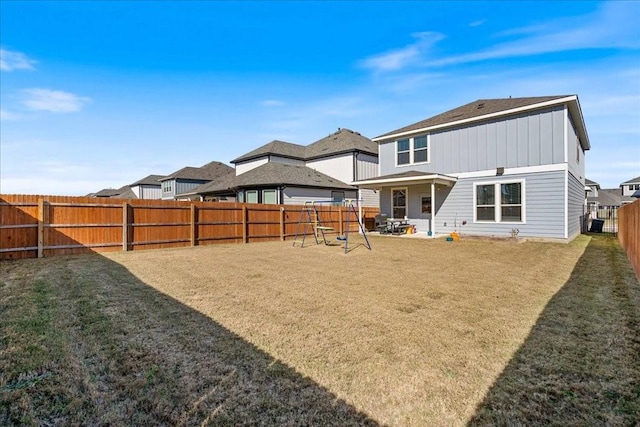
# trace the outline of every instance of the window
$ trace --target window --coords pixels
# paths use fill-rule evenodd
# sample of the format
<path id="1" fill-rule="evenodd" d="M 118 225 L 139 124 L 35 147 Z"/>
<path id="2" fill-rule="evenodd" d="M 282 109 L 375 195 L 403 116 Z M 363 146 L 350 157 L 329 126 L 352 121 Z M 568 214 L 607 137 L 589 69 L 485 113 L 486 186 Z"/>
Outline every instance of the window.
<path id="1" fill-rule="evenodd" d="M 425 195 L 421 196 L 421 214 L 426 215 L 430 215 L 431 213 L 432 206 L 431 205 L 431 196 L 429 195 Z"/>
<path id="2" fill-rule="evenodd" d="M 267 204 L 277 204 L 277 194 L 276 190 L 263 190 L 262 193 L 262 203 Z"/>
<path id="3" fill-rule="evenodd" d="M 344 200 L 345 196 L 345 193 L 342 191 L 332 191 L 331 194 L 331 199 L 333 202 L 337 202 L 340 203 Z"/>
<path id="4" fill-rule="evenodd" d="M 392 208 L 393 218 L 405 218 L 407 214 L 407 198 L 406 200 L 407 192 L 407 188 L 401 189 L 392 189 Z"/>
<path id="5" fill-rule="evenodd" d="M 524 182 L 511 182 L 507 183 L 475 184 L 475 221 L 480 222 L 524 222 L 523 195 Z"/>
<path id="6" fill-rule="evenodd" d="M 428 160 L 427 139 L 426 135 L 414 138 L 414 158 L 413 163 L 420 163 L 427 162 Z"/>
<path id="7" fill-rule="evenodd" d="M 244 201 L 244 193 L 243 191 L 239 191 L 237 194 L 237 200 L 239 203 L 243 203 Z"/>
<path id="8" fill-rule="evenodd" d="M 396 163 L 398 166 L 423 163 L 429 163 L 428 135 L 423 135 L 406 139 L 396 140 L 396 146 L 397 156 Z"/>
<path id="9" fill-rule="evenodd" d="M 245 191 L 246 203 L 258 203 L 258 191 L 256 190 Z"/>
<path id="10" fill-rule="evenodd" d="M 500 184 L 501 196 L 501 218 L 502 222 L 520 222 L 522 218 L 522 206 L 521 187 L 521 183 Z"/>
<path id="11" fill-rule="evenodd" d="M 476 188 L 476 215 L 478 221 L 495 221 L 495 184 L 489 185 L 478 185 Z"/>
<path id="12" fill-rule="evenodd" d="M 171 192 L 172 190 L 172 183 L 169 179 L 169 181 L 163 181 L 162 186 L 163 190 L 162 191 L 166 193 L 167 192 Z"/>
<path id="13" fill-rule="evenodd" d="M 410 164 L 410 139 L 397 140 L 397 164 L 399 165 Z"/>

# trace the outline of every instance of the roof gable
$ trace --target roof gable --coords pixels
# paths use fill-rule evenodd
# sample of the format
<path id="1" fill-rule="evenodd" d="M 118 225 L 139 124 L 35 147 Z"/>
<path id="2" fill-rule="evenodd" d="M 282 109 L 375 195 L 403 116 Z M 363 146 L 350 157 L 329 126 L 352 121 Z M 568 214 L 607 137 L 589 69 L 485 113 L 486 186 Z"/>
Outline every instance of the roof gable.
<path id="1" fill-rule="evenodd" d="M 284 157 L 294 158 L 304 160 L 305 154 L 305 147 L 298 144 L 278 140 L 274 140 L 247 153 L 231 161 L 231 163 L 237 163 L 259 157 L 265 156 L 270 154 L 277 155 Z"/>
<path id="2" fill-rule="evenodd" d="M 634 178 L 624 182 L 620 184 L 620 186 L 628 184 L 640 184 L 640 176 L 635 178 Z"/>
<path id="3" fill-rule="evenodd" d="M 158 186 L 162 185 L 158 182 L 166 176 L 160 175 L 156 175 L 152 174 L 137 181 L 132 184 L 130 184 L 130 187 L 132 187 L 140 185 L 149 185 Z"/>
<path id="4" fill-rule="evenodd" d="M 378 154 L 378 145 L 370 139 L 361 135 L 360 133 L 341 127 L 338 131 L 307 146 L 305 154 L 307 160 L 331 155 L 340 153 L 357 151 L 369 153 L 374 155 Z"/>
<path id="5" fill-rule="evenodd" d="M 185 167 L 167 176 L 160 179 L 160 181 L 164 181 L 172 179 L 181 179 L 198 180 L 209 181 L 217 179 L 228 174 L 234 173 L 234 169 L 227 165 L 217 161 L 212 161 L 199 168 L 195 167 Z"/>

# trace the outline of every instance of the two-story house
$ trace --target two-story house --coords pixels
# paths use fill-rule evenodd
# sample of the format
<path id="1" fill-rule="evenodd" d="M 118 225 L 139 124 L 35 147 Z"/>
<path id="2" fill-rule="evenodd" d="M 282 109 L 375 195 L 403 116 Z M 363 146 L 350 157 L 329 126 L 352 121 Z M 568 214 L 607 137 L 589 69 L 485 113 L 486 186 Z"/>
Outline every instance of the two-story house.
<path id="1" fill-rule="evenodd" d="M 591 148 L 577 95 L 478 100 L 419 122 L 391 131 L 373 139 L 379 146 L 379 177 L 354 182 L 358 187 L 380 190 L 380 212 L 395 218 L 408 218 L 412 224 L 416 224 L 418 232 L 445 233 L 456 231 L 470 235 L 535 237 L 570 240 L 580 234 L 585 202 L 585 151 Z"/>
<path id="2" fill-rule="evenodd" d="M 214 181 L 221 180 L 234 173 L 234 169 L 227 165 L 217 161 L 213 161 L 201 167 L 185 167 L 167 176 L 160 178 L 162 195 L 162 199 L 167 200 L 179 198 L 185 193 L 187 193 L 200 185 Z"/>
<path id="3" fill-rule="evenodd" d="M 376 176 L 378 172 L 377 144 L 357 132 L 344 128 L 307 146 L 281 141 L 272 141 L 231 161 L 235 166 L 235 177 L 220 182 L 202 185 L 191 192 L 205 199 L 223 197 L 236 197 L 237 201 L 251 203 L 302 204 L 306 201 L 341 201 L 345 199 L 358 199 L 361 206 L 378 206 L 378 195 L 372 190 L 360 190 L 351 184 L 357 180 Z"/>
<path id="4" fill-rule="evenodd" d="M 640 176 L 624 182 L 620 184 L 621 190 L 621 196 L 627 196 L 631 197 L 640 198 Z"/>
<path id="5" fill-rule="evenodd" d="M 162 193 L 160 179 L 164 178 L 164 176 L 160 175 L 151 174 L 129 185 L 130 188 L 136 198 L 141 199 L 162 199 Z"/>

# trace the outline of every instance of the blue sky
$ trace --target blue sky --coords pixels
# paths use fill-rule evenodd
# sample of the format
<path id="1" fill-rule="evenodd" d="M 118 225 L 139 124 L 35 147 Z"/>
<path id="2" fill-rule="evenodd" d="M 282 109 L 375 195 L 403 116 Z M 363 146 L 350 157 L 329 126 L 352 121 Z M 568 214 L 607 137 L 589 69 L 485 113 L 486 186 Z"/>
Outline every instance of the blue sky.
<path id="1" fill-rule="evenodd" d="M 306 145 L 344 126 L 373 137 L 478 99 L 487 98 L 578 94 L 592 146 L 587 155 L 587 177 L 607 188 L 640 174 L 640 2 L 540 2 L 107 2 L 0 1 L 0 192 L 82 195 L 105 188 L 127 185 L 151 173 L 168 174 L 184 166 L 200 166 L 212 160 L 229 161 L 275 138 Z"/>

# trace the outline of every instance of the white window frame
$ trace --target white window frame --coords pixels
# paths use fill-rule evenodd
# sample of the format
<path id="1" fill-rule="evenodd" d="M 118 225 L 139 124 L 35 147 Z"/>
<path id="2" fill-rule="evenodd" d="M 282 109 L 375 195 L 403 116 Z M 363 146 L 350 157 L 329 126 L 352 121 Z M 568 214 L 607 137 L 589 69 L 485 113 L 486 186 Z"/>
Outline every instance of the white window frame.
<path id="1" fill-rule="evenodd" d="M 168 181 L 163 181 L 163 191 L 164 193 L 168 193 L 172 191 L 172 183 L 169 179 Z"/>
<path id="2" fill-rule="evenodd" d="M 402 167 L 415 165 L 430 164 L 431 148 L 430 133 L 413 136 L 408 138 L 402 138 L 395 141 L 395 167 Z M 415 162 L 415 139 L 421 137 L 426 137 L 427 143 L 426 148 L 421 148 L 417 150 L 426 150 L 427 154 L 427 160 L 422 162 Z M 409 162 L 400 164 L 398 162 L 398 142 L 409 139 Z M 403 153 L 407 151 L 402 151 Z"/>
<path id="3" fill-rule="evenodd" d="M 391 217 L 395 219 L 403 219 L 404 217 L 408 217 L 409 207 L 409 202 L 408 187 L 395 187 L 391 188 Z M 405 215 L 401 218 L 396 218 L 394 214 L 395 207 L 394 202 L 394 191 L 398 191 L 396 190 L 404 190 L 405 194 Z"/>
<path id="4" fill-rule="evenodd" d="M 526 224 L 526 187 L 524 179 L 515 179 L 513 180 L 491 181 L 473 183 L 473 219 L 474 223 L 487 224 Z M 506 184 L 515 184 L 517 183 L 521 185 L 521 200 L 521 221 L 502 221 L 502 200 L 501 185 Z M 477 215 L 477 186 L 494 185 L 495 203 L 494 202 L 495 214 L 494 221 L 486 220 L 478 220 Z"/>

